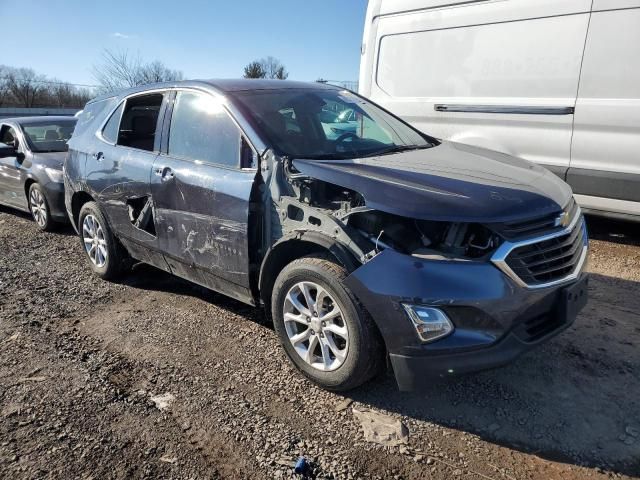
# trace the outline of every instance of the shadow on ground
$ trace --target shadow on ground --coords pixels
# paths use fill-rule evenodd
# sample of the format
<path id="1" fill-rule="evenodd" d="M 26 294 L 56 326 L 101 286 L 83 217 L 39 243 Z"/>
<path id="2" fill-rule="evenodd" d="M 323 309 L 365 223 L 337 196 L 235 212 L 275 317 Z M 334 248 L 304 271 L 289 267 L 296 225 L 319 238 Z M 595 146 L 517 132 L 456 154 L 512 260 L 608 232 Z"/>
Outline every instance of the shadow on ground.
<path id="1" fill-rule="evenodd" d="M 549 459 L 574 464 L 609 468 L 631 475 L 640 475 L 640 356 L 638 348 L 640 341 L 640 302 L 634 296 L 632 303 L 621 298 L 625 292 L 640 291 L 639 283 L 593 275 L 590 287 L 590 302 L 573 327 L 509 365 L 500 369 L 444 380 L 426 380 L 426 388 L 420 392 L 402 393 L 397 391 L 393 378 L 388 377 L 350 394 L 355 400 L 414 418 L 473 433 L 488 441 Z"/>
<path id="2" fill-rule="evenodd" d="M 640 475 L 640 439 L 636 436 L 640 428 L 640 357 L 638 350 L 640 329 L 640 300 L 625 293 L 640 290 L 638 283 L 593 274 L 591 285 L 590 302 L 573 327 L 551 341 L 530 352 L 509 366 L 496 370 L 444 380 L 426 380 L 426 387 L 422 392 L 399 393 L 391 372 L 347 395 L 357 401 L 423 421 L 434 423 L 475 434 L 487 441 L 550 459 L 580 465 L 609 468 L 631 475 Z M 162 291 L 192 296 L 242 316 L 267 328 L 273 328 L 262 311 L 197 286 L 145 265 L 137 265 L 124 282 L 134 288 Z"/>
<path id="3" fill-rule="evenodd" d="M 593 239 L 607 241 L 622 244 L 640 246 L 640 223 L 636 222 L 609 219 L 603 217 L 587 216 L 587 224 L 590 238 Z"/>

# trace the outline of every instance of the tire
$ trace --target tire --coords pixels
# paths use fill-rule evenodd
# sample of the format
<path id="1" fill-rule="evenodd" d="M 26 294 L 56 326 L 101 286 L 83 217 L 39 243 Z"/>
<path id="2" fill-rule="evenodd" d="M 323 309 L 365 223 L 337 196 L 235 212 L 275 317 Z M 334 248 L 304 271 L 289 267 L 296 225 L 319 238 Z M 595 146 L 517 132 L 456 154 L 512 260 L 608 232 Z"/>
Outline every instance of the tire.
<path id="1" fill-rule="evenodd" d="M 115 280 L 124 274 L 131 267 L 131 259 L 126 251 L 115 237 L 109 225 L 97 204 L 92 201 L 84 204 L 79 213 L 78 230 L 80 241 L 90 267 L 95 274 L 104 280 Z"/>
<path id="2" fill-rule="evenodd" d="M 297 259 L 285 267 L 276 279 L 272 293 L 271 307 L 274 326 L 285 351 L 290 360 L 306 377 L 323 388 L 334 391 L 344 391 L 352 389 L 370 380 L 382 369 L 384 358 L 383 341 L 373 321 L 343 281 L 347 275 L 347 271 L 328 256 L 314 255 Z M 317 305 L 319 298 L 322 305 Z M 310 302 L 313 308 L 308 308 Z"/>
<path id="3" fill-rule="evenodd" d="M 40 230 L 48 232 L 52 231 L 57 227 L 57 223 L 51 218 L 49 203 L 43 190 L 39 184 L 34 183 L 29 187 L 28 200 L 29 210 L 36 224 Z"/>

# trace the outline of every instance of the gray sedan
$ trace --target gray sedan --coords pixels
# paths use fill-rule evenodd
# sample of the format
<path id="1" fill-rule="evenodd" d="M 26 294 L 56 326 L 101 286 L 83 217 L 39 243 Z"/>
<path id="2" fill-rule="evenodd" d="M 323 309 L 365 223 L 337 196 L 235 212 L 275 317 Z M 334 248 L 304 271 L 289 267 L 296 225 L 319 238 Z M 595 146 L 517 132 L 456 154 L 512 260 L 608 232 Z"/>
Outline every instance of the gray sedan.
<path id="1" fill-rule="evenodd" d="M 74 117 L 39 117 L 10 118 L 0 120 L 0 204 L 30 212 L 40 229 L 50 231 L 59 223 L 67 220 L 64 204 L 64 187 L 62 173 L 62 168 L 67 149 L 67 143 L 73 132 L 76 122 Z"/>

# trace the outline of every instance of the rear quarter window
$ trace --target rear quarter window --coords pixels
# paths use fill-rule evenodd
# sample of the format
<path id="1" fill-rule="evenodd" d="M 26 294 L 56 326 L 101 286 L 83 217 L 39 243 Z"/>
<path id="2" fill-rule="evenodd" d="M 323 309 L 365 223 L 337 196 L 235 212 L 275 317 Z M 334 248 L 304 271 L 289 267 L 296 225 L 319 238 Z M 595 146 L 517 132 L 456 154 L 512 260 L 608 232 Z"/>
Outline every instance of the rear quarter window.
<path id="1" fill-rule="evenodd" d="M 74 138 L 83 135 L 88 132 L 96 132 L 104 114 L 112 109 L 116 101 L 116 97 L 112 97 L 107 99 L 87 104 L 82 112 L 79 116 L 73 134 Z"/>

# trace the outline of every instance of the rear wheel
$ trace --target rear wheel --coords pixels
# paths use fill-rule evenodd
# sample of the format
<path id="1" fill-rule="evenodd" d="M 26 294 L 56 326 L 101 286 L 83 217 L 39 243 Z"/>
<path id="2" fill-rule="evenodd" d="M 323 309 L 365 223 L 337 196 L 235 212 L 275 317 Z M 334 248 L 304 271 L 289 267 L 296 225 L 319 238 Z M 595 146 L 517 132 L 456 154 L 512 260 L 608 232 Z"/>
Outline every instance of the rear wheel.
<path id="1" fill-rule="evenodd" d="M 98 206 L 95 202 L 88 202 L 83 205 L 80 212 L 78 226 L 81 243 L 87 257 L 90 268 L 101 278 L 110 280 L 115 279 L 122 275 L 130 267 L 130 257 L 114 236 L 110 228 Z"/>
<path id="2" fill-rule="evenodd" d="M 294 261 L 283 269 L 276 280 L 272 295 L 272 313 L 275 329 L 289 358 L 304 375 L 324 388 L 337 391 L 352 389 L 372 378 L 381 369 L 384 351 L 382 340 L 372 320 L 343 281 L 347 274 L 345 269 L 326 256 L 309 256 Z"/>
<path id="3" fill-rule="evenodd" d="M 28 195 L 29 205 L 29 209 L 36 224 L 43 231 L 50 231 L 55 228 L 56 224 L 51 218 L 49 205 L 43 190 L 38 183 L 34 183 L 30 186 Z"/>

